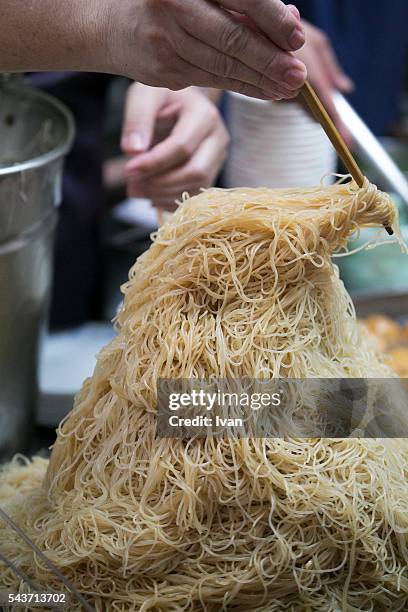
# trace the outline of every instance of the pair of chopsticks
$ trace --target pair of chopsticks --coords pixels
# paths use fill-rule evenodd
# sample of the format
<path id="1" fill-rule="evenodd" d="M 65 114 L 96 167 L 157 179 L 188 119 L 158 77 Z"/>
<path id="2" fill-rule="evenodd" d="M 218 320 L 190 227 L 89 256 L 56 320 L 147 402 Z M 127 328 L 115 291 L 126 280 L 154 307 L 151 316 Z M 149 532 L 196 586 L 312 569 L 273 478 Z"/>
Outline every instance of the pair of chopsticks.
<path id="1" fill-rule="evenodd" d="M 357 185 L 361 188 L 364 182 L 364 176 L 362 172 L 342 137 L 338 131 L 313 88 L 307 80 L 302 88 L 301 92 L 304 99 L 313 115 L 322 127 L 333 145 L 337 153 Z M 393 232 L 391 227 L 385 226 L 387 233 L 392 236 Z"/>

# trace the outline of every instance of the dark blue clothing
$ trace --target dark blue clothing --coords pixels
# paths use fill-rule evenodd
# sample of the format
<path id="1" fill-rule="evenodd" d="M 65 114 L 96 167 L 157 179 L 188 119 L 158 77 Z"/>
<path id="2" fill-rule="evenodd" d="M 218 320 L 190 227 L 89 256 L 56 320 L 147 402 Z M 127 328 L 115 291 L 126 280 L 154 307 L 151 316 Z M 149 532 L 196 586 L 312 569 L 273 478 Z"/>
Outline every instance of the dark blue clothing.
<path id="1" fill-rule="evenodd" d="M 108 75 L 61 72 L 59 73 L 36 73 L 30 75 L 31 84 L 55 96 L 67 105 L 73 113 L 76 123 L 76 136 L 72 150 L 66 162 L 63 186 L 63 199 L 59 212 L 55 249 L 53 290 L 51 304 L 51 326 L 63 326 L 82 323 L 97 316 L 101 267 L 101 258 L 99 246 L 99 222 L 104 202 L 102 182 L 103 126 L 104 122 L 106 95 L 110 79 Z"/>
<path id="2" fill-rule="evenodd" d="M 408 0 L 294 0 L 294 4 L 298 7 L 302 17 L 321 29 L 328 35 L 345 71 L 355 83 L 357 89 L 347 97 L 351 103 L 377 135 L 386 134 L 392 123 L 398 116 L 398 104 L 407 72 L 408 46 Z"/>

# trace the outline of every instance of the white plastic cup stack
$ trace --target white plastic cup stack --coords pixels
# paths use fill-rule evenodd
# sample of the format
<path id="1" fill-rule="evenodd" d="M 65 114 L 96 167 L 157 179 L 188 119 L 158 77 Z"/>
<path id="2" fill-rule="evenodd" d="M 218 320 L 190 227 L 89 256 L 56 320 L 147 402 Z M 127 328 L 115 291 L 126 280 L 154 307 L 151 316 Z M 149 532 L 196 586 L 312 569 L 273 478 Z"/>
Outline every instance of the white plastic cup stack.
<path id="1" fill-rule="evenodd" d="M 230 153 L 224 171 L 224 183 L 226 188 L 246 186 L 278 188 L 311 186 L 318 185 L 324 176 L 336 171 L 337 159 L 335 151 L 323 130 L 300 104 L 293 102 L 278 102 L 258 100 L 234 93 L 229 93 L 227 98 L 228 110 L 228 121 L 231 138 Z M 331 182 L 325 179 L 325 184 Z"/>

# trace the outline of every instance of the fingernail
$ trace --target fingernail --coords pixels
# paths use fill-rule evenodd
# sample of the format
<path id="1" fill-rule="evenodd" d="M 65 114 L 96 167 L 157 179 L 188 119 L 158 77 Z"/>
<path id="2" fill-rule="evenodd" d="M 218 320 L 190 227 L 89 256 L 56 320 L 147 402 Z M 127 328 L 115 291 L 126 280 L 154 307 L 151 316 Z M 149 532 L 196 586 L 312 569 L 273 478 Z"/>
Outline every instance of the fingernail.
<path id="1" fill-rule="evenodd" d="M 289 4 L 291 5 L 287 5 L 287 7 L 294 16 L 299 20 L 300 20 L 300 15 L 299 11 L 295 5 Z"/>
<path id="2" fill-rule="evenodd" d="M 296 26 L 291 35 L 289 39 L 289 43 L 292 49 L 296 50 L 303 46 L 305 42 L 305 36 L 303 28 L 299 25 L 297 26 Z"/>
<path id="3" fill-rule="evenodd" d="M 355 85 L 353 81 L 348 77 L 346 75 L 342 75 L 340 79 L 340 85 L 343 90 L 343 91 L 350 92 L 354 90 L 355 89 Z"/>
<path id="4" fill-rule="evenodd" d="M 145 150 L 145 144 L 142 136 L 139 132 L 135 132 L 129 134 L 124 137 L 124 148 L 130 151 L 135 152 L 141 152 Z"/>
<path id="5" fill-rule="evenodd" d="M 297 64 L 285 72 L 284 79 L 287 84 L 293 87 L 301 87 L 304 83 L 307 76 L 307 72 L 305 66 L 302 62 L 298 62 Z"/>

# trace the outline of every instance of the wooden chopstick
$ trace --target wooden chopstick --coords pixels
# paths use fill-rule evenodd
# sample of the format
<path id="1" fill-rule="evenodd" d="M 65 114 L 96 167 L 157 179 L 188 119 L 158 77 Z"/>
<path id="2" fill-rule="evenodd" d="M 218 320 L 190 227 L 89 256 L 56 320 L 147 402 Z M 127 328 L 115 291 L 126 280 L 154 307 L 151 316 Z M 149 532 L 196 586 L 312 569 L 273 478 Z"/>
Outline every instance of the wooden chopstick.
<path id="1" fill-rule="evenodd" d="M 344 140 L 331 119 L 315 91 L 307 80 L 302 88 L 301 93 L 314 117 L 322 127 L 330 140 L 343 163 L 359 188 L 363 187 L 364 182 L 364 176 L 362 172 Z M 385 226 L 386 231 L 391 235 L 393 234 L 392 228 Z"/>
<path id="2" fill-rule="evenodd" d="M 156 213 L 158 228 L 160 228 L 163 224 L 165 219 L 164 214 L 164 210 L 160 208 L 157 207 L 156 209 Z"/>
<path id="3" fill-rule="evenodd" d="M 315 91 L 308 81 L 306 81 L 301 92 L 309 108 L 316 120 L 320 123 L 342 161 L 360 189 L 364 182 L 364 176 L 341 135 L 338 131 Z"/>

